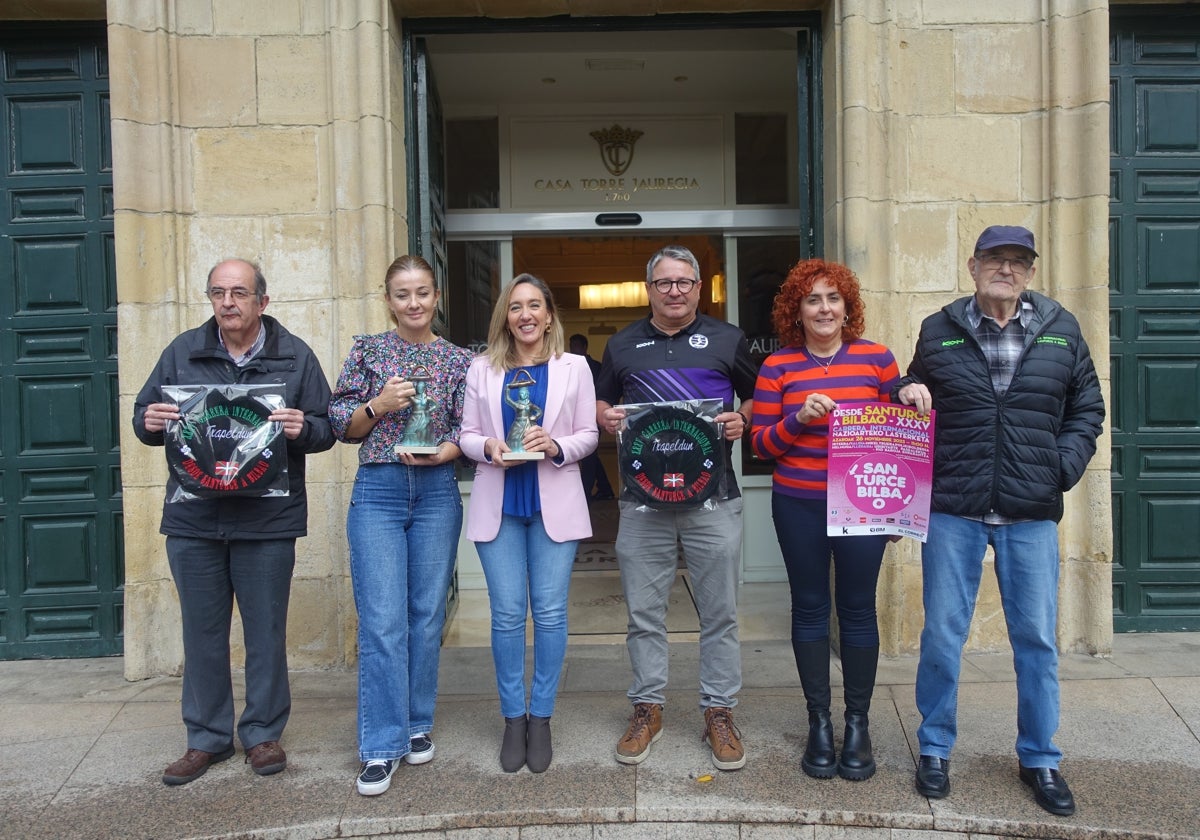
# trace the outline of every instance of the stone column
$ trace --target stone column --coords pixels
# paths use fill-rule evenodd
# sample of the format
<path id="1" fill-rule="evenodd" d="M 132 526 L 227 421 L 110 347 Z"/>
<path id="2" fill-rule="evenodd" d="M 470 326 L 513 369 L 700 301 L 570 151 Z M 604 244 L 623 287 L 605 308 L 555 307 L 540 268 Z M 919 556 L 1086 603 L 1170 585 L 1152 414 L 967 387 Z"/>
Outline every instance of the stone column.
<path id="1" fill-rule="evenodd" d="M 1107 4 L 1098 0 L 1052 0 L 1046 3 L 963 3 L 958 0 L 842 0 L 828 4 L 824 25 L 825 251 L 854 269 L 868 291 L 868 336 L 889 345 L 905 369 L 923 316 L 974 290 L 965 266 L 979 232 L 989 224 L 1021 224 L 1036 232 L 1042 257 L 1033 287 L 1061 301 L 1079 317 L 1107 392 L 1108 383 L 1107 196 Z M 1058 642 L 1063 649 L 1103 653 L 1111 648 L 1111 517 L 1108 444 L 1105 436 L 1082 484 L 1067 496 L 1067 513 L 1060 527 L 1062 573 Z M 919 544 L 906 539 L 888 551 L 879 591 L 882 648 L 893 655 L 917 651 L 922 618 Z M 974 650 L 1003 649 L 1008 643 L 990 558 L 968 647 Z"/>
<path id="2" fill-rule="evenodd" d="M 202 323 L 212 312 L 202 293 L 207 270 L 223 257 L 240 256 L 259 262 L 268 281 L 271 313 L 312 346 L 333 383 L 353 334 L 387 327 L 381 299 L 383 273 L 404 234 L 403 147 L 395 21 L 386 2 L 327 3 L 322 0 L 108 0 L 115 184 L 121 415 L 131 417 L 133 399 L 162 349 L 180 331 Z M 299 542 L 288 630 L 292 667 L 344 665 L 353 652 L 353 609 L 349 593 L 344 526 L 344 487 L 356 458 L 348 447 L 309 458 L 310 535 Z M 125 660 L 129 679 L 181 670 L 177 601 L 158 528 L 166 474 L 162 452 L 141 445 L 127 428 L 122 443 L 126 543 Z"/>

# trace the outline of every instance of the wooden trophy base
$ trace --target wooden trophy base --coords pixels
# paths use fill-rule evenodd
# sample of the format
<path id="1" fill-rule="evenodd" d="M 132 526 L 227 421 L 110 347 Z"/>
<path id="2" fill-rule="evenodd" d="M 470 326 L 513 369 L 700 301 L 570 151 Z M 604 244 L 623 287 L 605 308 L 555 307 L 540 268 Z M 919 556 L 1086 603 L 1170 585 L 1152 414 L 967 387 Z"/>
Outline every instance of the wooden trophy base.
<path id="1" fill-rule="evenodd" d="M 545 452 L 530 452 L 525 451 L 521 452 L 508 452 L 502 453 L 501 460 L 508 461 L 524 461 L 543 460 L 545 456 Z"/>
<path id="2" fill-rule="evenodd" d="M 397 455 L 403 454 L 422 455 L 436 455 L 440 449 L 436 446 L 424 446 L 397 444 L 394 448 L 394 453 Z"/>

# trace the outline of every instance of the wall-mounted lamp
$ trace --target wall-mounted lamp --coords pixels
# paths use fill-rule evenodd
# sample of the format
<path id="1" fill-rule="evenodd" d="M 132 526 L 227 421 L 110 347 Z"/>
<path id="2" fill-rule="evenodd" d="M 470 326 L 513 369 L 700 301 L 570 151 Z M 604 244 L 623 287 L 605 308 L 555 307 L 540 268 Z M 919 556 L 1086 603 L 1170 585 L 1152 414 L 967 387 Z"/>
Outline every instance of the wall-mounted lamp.
<path id="1" fill-rule="evenodd" d="M 648 300 L 645 283 L 632 281 L 628 282 L 583 285 L 579 287 L 580 309 L 630 308 L 648 306 Z"/>
<path id="2" fill-rule="evenodd" d="M 712 276 L 710 285 L 711 291 L 711 302 L 715 304 L 723 304 L 726 300 L 725 276 L 719 273 Z"/>

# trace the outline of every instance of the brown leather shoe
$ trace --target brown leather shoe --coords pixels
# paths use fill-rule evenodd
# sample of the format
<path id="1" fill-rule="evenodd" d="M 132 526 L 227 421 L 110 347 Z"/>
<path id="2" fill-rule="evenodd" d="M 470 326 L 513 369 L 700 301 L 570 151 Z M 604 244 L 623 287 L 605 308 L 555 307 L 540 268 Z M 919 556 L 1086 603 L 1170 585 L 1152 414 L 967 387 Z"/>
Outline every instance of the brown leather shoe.
<path id="1" fill-rule="evenodd" d="M 662 705 L 641 703 L 634 706 L 627 731 L 618 743 L 616 750 L 616 761 L 625 764 L 639 764 L 648 757 L 653 742 L 660 738 L 662 730 Z"/>
<path id="2" fill-rule="evenodd" d="M 733 722 L 731 709 L 724 707 L 709 707 L 704 710 L 705 724 L 704 740 L 708 742 L 712 752 L 712 764 L 720 770 L 736 770 L 744 766 L 746 760 L 739 730 Z"/>
<path id="3" fill-rule="evenodd" d="M 204 774 L 211 765 L 227 760 L 234 755 L 234 749 L 232 745 L 225 750 L 215 753 L 189 748 L 183 757 L 169 765 L 163 773 L 162 780 L 164 784 L 174 786 L 190 783 Z"/>
<path id="4" fill-rule="evenodd" d="M 262 776 L 275 774 L 285 769 L 287 762 L 286 754 L 278 741 L 267 741 L 256 745 L 247 750 L 246 754 L 245 763 L 250 763 L 255 773 Z"/>

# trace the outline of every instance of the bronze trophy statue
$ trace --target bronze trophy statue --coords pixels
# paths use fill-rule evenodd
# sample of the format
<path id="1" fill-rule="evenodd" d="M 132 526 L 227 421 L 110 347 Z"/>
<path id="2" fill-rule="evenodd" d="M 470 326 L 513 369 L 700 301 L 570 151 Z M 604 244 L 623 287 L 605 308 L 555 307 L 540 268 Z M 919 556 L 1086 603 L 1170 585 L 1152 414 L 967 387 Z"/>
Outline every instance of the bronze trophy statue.
<path id="1" fill-rule="evenodd" d="M 401 440 L 395 447 L 396 454 L 407 453 L 415 455 L 432 455 L 438 452 L 437 441 L 433 440 L 432 421 L 433 399 L 425 390 L 432 377 L 424 366 L 419 366 L 405 377 L 413 383 L 415 392 L 411 399 L 410 411 Z"/>
<path id="2" fill-rule="evenodd" d="M 517 373 L 513 381 L 506 386 L 505 402 L 514 409 L 515 416 L 506 438 L 506 443 L 510 450 L 502 455 L 502 460 L 540 460 L 544 458 L 544 452 L 527 452 L 524 448 L 523 437 L 542 415 L 542 409 L 531 400 L 529 387 L 537 383 L 523 367 Z"/>

